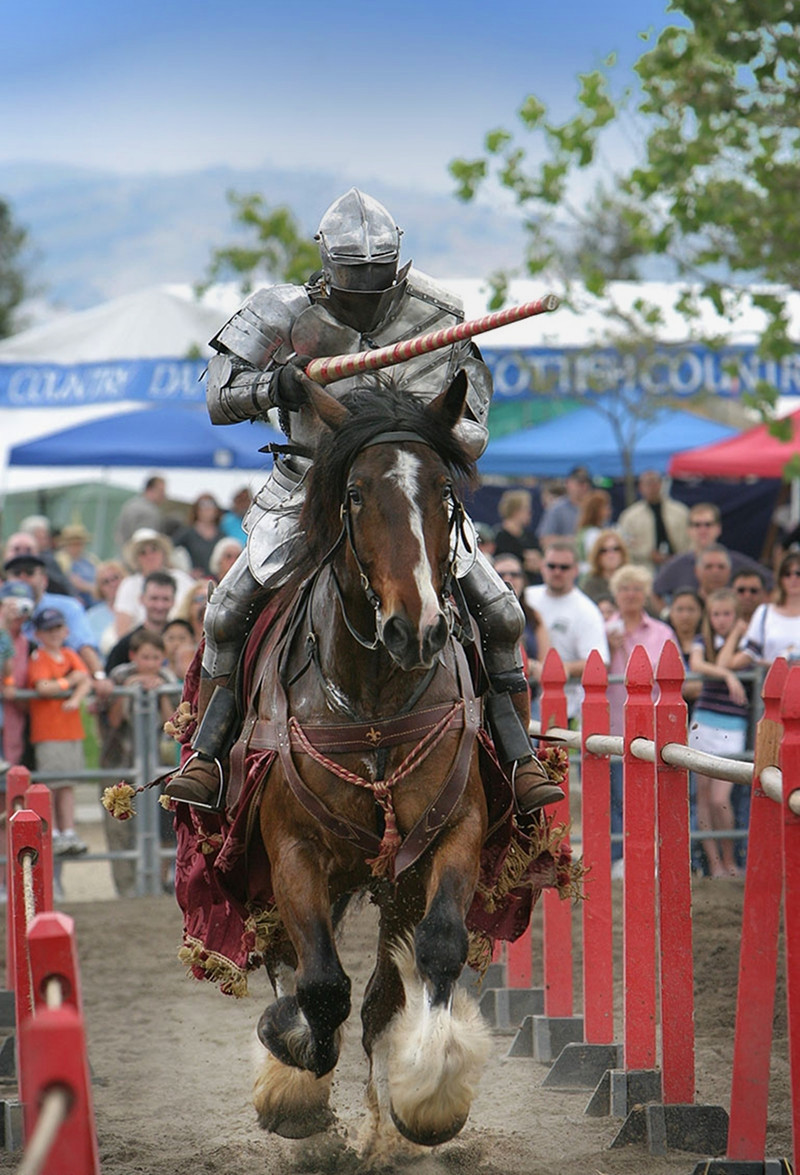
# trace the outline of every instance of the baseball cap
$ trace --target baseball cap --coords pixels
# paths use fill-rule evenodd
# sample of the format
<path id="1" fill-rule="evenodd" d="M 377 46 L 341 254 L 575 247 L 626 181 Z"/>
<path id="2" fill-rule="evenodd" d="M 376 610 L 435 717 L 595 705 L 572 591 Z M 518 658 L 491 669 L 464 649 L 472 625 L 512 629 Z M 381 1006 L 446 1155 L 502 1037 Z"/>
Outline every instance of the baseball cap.
<path id="1" fill-rule="evenodd" d="M 35 604 L 33 592 L 28 585 L 20 581 L 12 581 L 0 584 L 0 601 L 7 599 L 12 599 L 17 602 L 20 612 L 27 614 L 31 613 Z"/>
<path id="2" fill-rule="evenodd" d="M 32 619 L 35 629 L 41 631 L 51 630 L 66 625 L 66 620 L 63 613 L 59 610 L 51 607 L 47 607 L 34 614 Z"/>
<path id="3" fill-rule="evenodd" d="M 16 555 L 4 563 L 4 571 L 8 574 L 14 574 L 21 571 L 30 571 L 34 568 L 38 567 L 43 568 L 47 567 L 44 560 L 34 553 L 30 552 Z"/>

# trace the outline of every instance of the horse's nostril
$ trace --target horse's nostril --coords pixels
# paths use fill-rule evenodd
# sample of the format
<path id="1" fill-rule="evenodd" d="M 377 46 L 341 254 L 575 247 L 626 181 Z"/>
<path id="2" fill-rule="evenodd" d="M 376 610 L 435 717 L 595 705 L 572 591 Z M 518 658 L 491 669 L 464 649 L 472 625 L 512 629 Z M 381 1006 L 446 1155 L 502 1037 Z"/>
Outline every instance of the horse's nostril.
<path id="1" fill-rule="evenodd" d="M 448 636 L 448 625 L 445 617 L 440 615 L 436 622 L 427 628 L 423 640 L 423 654 L 426 660 L 430 659 L 444 647 Z"/>
<path id="2" fill-rule="evenodd" d="M 391 653 L 399 653 L 405 648 L 408 642 L 408 625 L 401 617 L 391 616 L 384 624 L 382 636 L 384 645 Z"/>

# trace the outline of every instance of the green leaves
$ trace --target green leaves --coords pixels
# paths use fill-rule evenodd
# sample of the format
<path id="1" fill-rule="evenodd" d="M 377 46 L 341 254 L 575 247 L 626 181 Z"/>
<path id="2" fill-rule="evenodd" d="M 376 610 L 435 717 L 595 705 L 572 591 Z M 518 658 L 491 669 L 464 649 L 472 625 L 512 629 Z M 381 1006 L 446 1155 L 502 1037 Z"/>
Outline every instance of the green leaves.
<path id="1" fill-rule="evenodd" d="M 303 237 L 290 210 L 284 206 L 270 208 L 259 193 L 241 194 L 231 191 L 226 195 L 234 213 L 234 220 L 256 236 L 253 244 L 237 244 L 213 250 L 206 280 L 197 288 L 201 291 L 220 278 L 231 275 L 244 278 L 244 289 L 248 289 L 256 276 L 261 280 L 267 279 L 302 284 L 313 270 L 319 267 L 319 253 L 316 243 L 311 239 Z"/>
<path id="2" fill-rule="evenodd" d="M 578 73 L 574 108 L 569 117 L 555 122 L 542 98 L 530 93 L 519 108 L 517 131 L 495 130 L 486 136 L 484 156 L 454 170 L 461 198 L 473 199 L 482 185 L 493 182 L 512 192 L 523 214 L 528 241 L 524 262 L 527 273 L 559 270 L 565 283 L 579 278 L 587 295 L 632 330 L 658 334 L 660 324 L 640 308 L 634 324 L 609 302 L 609 280 L 637 277 L 637 263 L 655 255 L 667 256 L 692 287 L 678 296 L 675 309 L 687 319 L 687 335 L 691 335 L 704 299 L 723 321 L 735 312 L 743 291 L 759 290 L 752 299 L 766 316 L 760 349 L 763 357 L 779 360 L 796 350 L 798 340 L 790 338 L 784 291 L 800 288 L 800 10 L 795 0 L 672 0 L 668 9 L 673 22 L 656 36 L 640 33 L 645 49 L 634 67 L 638 88 L 632 93 L 626 78 L 620 82 L 615 54 L 609 54 L 600 69 Z M 616 166 L 615 144 L 637 138 L 640 145 L 633 159 Z M 586 175 L 603 177 L 587 195 Z M 771 412 L 770 400 L 761 389 L 755 399 Z"/>
<path id="3" fill-rule="evenodd" d="M 0 198 L 0 338 L 8 337 L 16 328 L 15 313 L 20 304 L 30 292 L 24 264 L 24 256 L 28 241 L 27 231 L 14 221 L 10 205 Z"/>

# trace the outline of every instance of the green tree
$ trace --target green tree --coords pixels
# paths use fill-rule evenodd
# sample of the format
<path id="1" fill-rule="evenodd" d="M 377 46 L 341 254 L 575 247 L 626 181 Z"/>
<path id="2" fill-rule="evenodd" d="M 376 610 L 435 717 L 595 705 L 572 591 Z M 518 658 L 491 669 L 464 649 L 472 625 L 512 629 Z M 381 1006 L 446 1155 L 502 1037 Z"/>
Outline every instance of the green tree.
<path id="1" fill-rule="evenodd" d="M 252 244 L 227 246 L 213 250 L 207 277 L 199 288 L 206 289 L 213 281 L 228 277 L 242 278 L 245 290 L 249 290 L 256 281 L 282 281 L 302 284 L 311 272 L 319 266 L 319 252 L 315 241 L 303 236 L 291 211 L 284 206 L 269 209 L 261 194 L 239 194 L 231 191 L 226 195 L 234 211 L 234 220 L 256 238 Z"/>
<path id="2" fill-rule="evenodd" d="M 635 65 L 636 85 L 618 83 L 614 55 L 600 69 L 580 75 L 576 112 L 565 121 L 552 120 L 544 103 L 530 94 L 519 109 L 517 132 L 497 127 L 486 134 L 480 157 L 454 160 L 449 167 L 461 199 L 472 200 L 486 183 L 495 182 L 515 197 L 528 235 L 522 273 L 561 273 L 568 299 L 577 309 L 599 300 L 611 323 L 624 327 L 630 347 L 656 345 L 662 317 L 657 307 L 644 303 L 622 309 L 608 289 L 609 279 L 634 276 L 639 259 L 656 256 L 668 258 L 680 283 L 675 307 L 686 320 L 688 334 L 700 338 L 698 320 L 704 298 L 725 318 L 733 316 L 745 298 L 764 312 L 761 355 L 778 359 L 794 349 L 789 333 L 785 294 L 800 283 L 800 10 L 793 0 L 671 0 L 675 22 L 659 34 Z M 613 151 L 632 136 L 642 141 L 631 165 L 611 173 L 604 152 L 611 138 Z M 777 389 L 761 383 L 751 402 L 768 416 L 777 398 Z M 511 273 L 492 274 L 495 306 L 503 301 Z M 601 170 L 606 182 L 591 194 L 592 178 Z M 589 190 L 589 197 L 577 200 L 572 193 Z"/>
<path id="3" fill-rule="evenodd" d="M 17 327 L 16 314 L 19 306 L 30 292 L 25 270 L 24 255 L 28 240 L 27 230 L 15 223 L 9 204 L 0 198 L 0 338 L 4 338 L 12 334 Z"/>

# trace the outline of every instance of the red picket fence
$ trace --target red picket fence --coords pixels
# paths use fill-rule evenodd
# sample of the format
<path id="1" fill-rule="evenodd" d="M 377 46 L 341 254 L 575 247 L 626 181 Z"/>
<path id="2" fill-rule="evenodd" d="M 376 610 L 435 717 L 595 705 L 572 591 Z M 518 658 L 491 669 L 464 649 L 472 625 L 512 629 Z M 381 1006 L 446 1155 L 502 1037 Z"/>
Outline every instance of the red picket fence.
<path id="1" fill-rule="evenodd" d="M 768 1082 L 781 909 L 783 905 L 792 1098 L 794 1168 L 800 1172 L 800 667 L 776 660 L 764 684 L 765 715 L 758 726 L 754 765 L 708 756 L 688 748 L 683 665 L 674 644 L 666 645 L 654 675 L 644 648 L 634 649 L 625 674 L 624 736 L 609 736 L 608 673 L 598 654 L 590 655 L 583 677 L 582 733 L 567 730 L 563 666 L 553 650 L 543 668 L 541 738 L 581 749 L 582 855 L 587 871 L 587 900 L 582 903 L 584 1044 L 607 1045 L 614 1040 L 609 755 L 623 754 L 623 1042 L 624 1075 L 653 1077 L 660 1090 L 661 1117 L 649 1115 L 645 1133 L 661 1130 L 660 1142 L 706 1153 L 691 1138 L 719 1136 L 720 1114 L 727 1127 L 727 1160 L 717 1161 L 712 1170 L 722 1172 L 738 1162 L 765 1163 Z M 696 1107 L 689 795 L 689 769 L 752 784 L 730 1116 L 718 1107 Z M 545 1015 L 568 1016 L 573 1014 L 571 909 L 552 895 L 544 911 Z M 703 1121 L 703 1110 L 718 1110 L 711 1135 Z M 642 1135 L 641 1125 L 631 1133 L 620 1132 L 623 1142 Z"/>
<path id="2" fill-rule="evenodd" d="M 13 767 L 8 774 L 7 870 L 8 874 L 8 986 L 15 993 L 18 1089 L 23 1108 L 26 1148 L 20 1171 L 40 1172 L 44 1175 L 99 1175 L 100 1171 L 80 989 L 73 919 L 52 910 L 53 876 L 51 796 L 46 785 L 31 785 L 28 771 Z"/>

